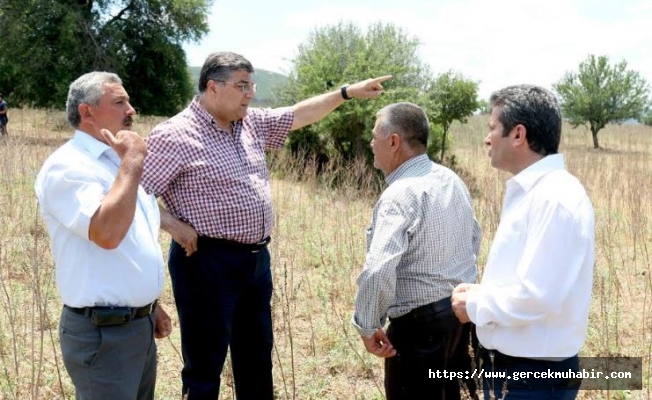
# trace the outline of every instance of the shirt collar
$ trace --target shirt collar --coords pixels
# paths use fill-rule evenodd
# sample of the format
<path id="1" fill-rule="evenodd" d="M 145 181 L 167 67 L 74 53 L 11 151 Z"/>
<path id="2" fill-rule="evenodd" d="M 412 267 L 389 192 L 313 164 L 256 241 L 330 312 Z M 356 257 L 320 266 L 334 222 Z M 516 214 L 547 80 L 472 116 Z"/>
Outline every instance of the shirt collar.
<path id="1" fill-rule="evenodd" d="M 566 168 L 565 167 L 565 162 L 562 154 L 553 154 L 545 157 L 531 165 L 510 179 L 508 182 L 514 182 L 520 186 L 525 192 L 529 191 L 540 178 L 552 171 Z"/>
<path id="2" fill-rule="evenodd" d="M 95 159 L 98 159 L 102 154 L 108 150 L 112 150 L 109 146 L 91 136 L 91 135 L 80 130 L 76 130 L 73 137 L 72 142 L 78 147 Z"/>
<path id="3" fill-rule="evenodd" d="M 201 119 L 205 123 L 211 125 L 220 126 L 216 122 L 214 118 L 200 103 L 200 95 L 196 95 L 193 99 L 190 105 L 190 108 L 197 117 Z M 243 120 L 239 120 L 237 121 L 233 121 L 232 124 L 234 128 L 239 123 Z"/>
<path id="4" fill-rule="evenodd" d="M 403 177 L 411 175 L 415 171 L 427 166 L 429 166 L 431 162 L 426 153 L 421 155 L 416 156 L 409 159 L 402 164 L 388 175 L 386 177 L 386 181 L 388 185 Z"/>
<path id="5" fill-rule="evenodd" d="M 190 108 L 198 118 L 200 118 L 204 123 L 209 124 L 213 124 L 214 120 L 212 116 L 201 106 L 200 101 L 200 95 L 196 95 L 193 99 L 190 105 Z"/>

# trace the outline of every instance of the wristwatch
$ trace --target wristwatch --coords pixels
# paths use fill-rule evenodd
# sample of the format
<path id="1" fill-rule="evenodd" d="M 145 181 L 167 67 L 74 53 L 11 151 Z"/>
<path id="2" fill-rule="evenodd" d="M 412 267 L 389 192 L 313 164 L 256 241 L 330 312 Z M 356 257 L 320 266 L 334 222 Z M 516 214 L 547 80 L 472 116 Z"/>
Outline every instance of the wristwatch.
<path id="1" fill-rule="evenodd" d="M 345 84 L 341 86 L 341 93 L 342 97 L 346 100 L 351 100 L 352 98 L 348 96 L 347 92 L 348 84 Z"/>

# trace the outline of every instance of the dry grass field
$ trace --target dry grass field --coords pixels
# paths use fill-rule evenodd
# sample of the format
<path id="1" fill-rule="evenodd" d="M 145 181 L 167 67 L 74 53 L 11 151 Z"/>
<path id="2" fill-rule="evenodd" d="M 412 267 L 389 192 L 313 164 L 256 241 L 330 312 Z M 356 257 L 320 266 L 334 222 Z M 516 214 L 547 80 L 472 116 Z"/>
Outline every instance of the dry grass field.
<path id="1" fill-rule="evenodd" d="M 277 224 L 271 246 L 275 289 L 273 303 L 275 340 L 274 359 L 275 386 L 278 399 L 383 399 L 381 361 L 366 353 L 350 322 L 356 286 L 355 282 L 364 258 L 364 233 L 374 202 L 374 181 L 361 166 L 348 167 L 350 180 L 341 190 L 329 189 L 330 171 L 319 181 L 281 156 L 271 161 L 279 168 L 272 185 Z M 570 170 L 584 183 L 596 209 L 596 260 L 590 330 L 581 356 L 635 356 L 643 358 L 643 391 L 582 391 L 580 399 L 651 399 L 652 355 L 652 128 L 639 126 L 609 126 L 599 134 L 605 150 L 593 151 L 587 129 L 565 127 L 561 148 Z M 46 157 L 72 135 L 62 113 L 28 109 L 11 111 L 10 137 L 0 137 L 0 399 L 74 399 L 74 393 L 59 354 L 57 327 L 61 304 L 56 290 L 47 234 L 41 221 L 33 191 L 34 177 Z M 476 213 L 484 233 L 479 268 L 484 265 L 486 253 L 498 222 L 506 175 L 491 168 L 481 143 L 487 131 L 485 117 L 475 117 L 467 124 L 452 127 L 452 150 L 474 195 Z M 181 359 L 176 313 L 168 277 L 161 300 L 174 320 L 176 329 L 169 338 L 159 341 L 158 399 L 179 399 Z M 222 399 L 235 399 L 228 365 L 223 375 Z M 135 129 L 145 135 L 158 120 L 139 116 Z M 167 252 L 169 236 L 161 234 L 162 251 Z"/>

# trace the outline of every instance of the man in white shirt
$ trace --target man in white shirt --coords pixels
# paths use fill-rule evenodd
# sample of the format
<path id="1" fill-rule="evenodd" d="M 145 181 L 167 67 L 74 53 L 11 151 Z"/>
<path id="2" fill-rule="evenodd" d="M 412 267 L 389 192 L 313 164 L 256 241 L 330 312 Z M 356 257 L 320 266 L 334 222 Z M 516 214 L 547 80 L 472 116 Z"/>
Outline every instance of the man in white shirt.
<path id="1" fill-rule="evenodd" d="M 581 183 L 565 169 L 563 155 L 557 154 L 563 119 L 556 98 L 548 90 L 530 85 L 520 85 L 506 88 L 491 94 L 492 113 L 489 122 L 490 131 L 486 139 L 492 166 L 515 175 L 507 182 L 501 221 L 495 235 L 480 284 L 459 284 L 453 292 L 452 307 L 460 322 L 472 321 L 476 325 L 483 370 L 488 371 L 506 371 L 509 377 L 515 372 L 577 371 L 579 367 L 577 354 L 586 337 L 591 295 L 594 258 L 594 213 L 592 205 Z M 485 398 L 517 398 L 521 394 L 533 399 L 575 399 L 580 383 L 566 379 L 532 378 L 533 373 L 528 379 L 484 379 Z"/>
<path id="2" fill-rule="evenodd" d="M 156 345 L 154 339 L 170 335 L 171 325 L 169 317 L 156 301 L 161 292 L 164 278 L 162 253 L 158 241 L 160 218 L 156 199 L 146 194 L 139 184 L 147 151 L 145 143 L 137 133 L 130 131 L 135 112 L 119 77 L 113 73 L 92 72 L 82 76 L 71 84 L 66 105 L 68 121 L 76 130 L 73 138 L 48 157 L 36 179 L 35 188 L 43 218 L 48 228 L 56 271 L 56 282 L 64 306 L 61 314 L 59 334 L 64 364 L 75 386 L 77 399 L 153 400 L 156 375 Z"/>

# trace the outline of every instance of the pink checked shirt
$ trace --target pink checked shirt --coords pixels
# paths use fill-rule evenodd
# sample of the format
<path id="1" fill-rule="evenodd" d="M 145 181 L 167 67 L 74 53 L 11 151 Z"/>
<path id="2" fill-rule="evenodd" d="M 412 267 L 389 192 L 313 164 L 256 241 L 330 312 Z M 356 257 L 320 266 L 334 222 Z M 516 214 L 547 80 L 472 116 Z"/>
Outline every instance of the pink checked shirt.
<path id="1" fill-rule="evenodd" d="M 142 185 L 148 193 L 160 196 L 169 212 L 177 218 L 192 225 L 199 234 L 215 238 L 223 238 L 244 243 L 254 243 L 270 235 L 274 221 L 272 207 L 269 173 L 266 165 L 265 148 L 278 148 L 282 146 L 294 120 L 293 108 L 261 109 L 249 109 L 246 117 L 234 123 L 233 135 L 219 128 L 211 116 L 200 106 L 197 96 L 186 109 L 169 120 L 157 125 L 146 140 L 148 149 L 142 181 Z"/>

